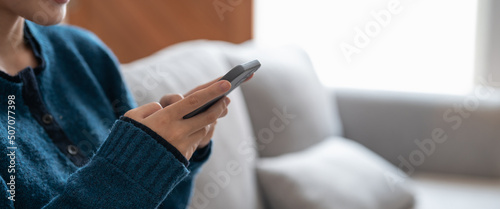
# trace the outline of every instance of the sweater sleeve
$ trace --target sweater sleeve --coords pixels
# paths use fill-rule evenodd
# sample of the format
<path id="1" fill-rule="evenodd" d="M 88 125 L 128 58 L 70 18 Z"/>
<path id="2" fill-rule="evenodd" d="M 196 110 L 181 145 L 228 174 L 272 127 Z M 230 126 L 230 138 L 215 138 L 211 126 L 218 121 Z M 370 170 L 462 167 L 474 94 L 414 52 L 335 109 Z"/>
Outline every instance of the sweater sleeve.
<path id="1" fill-rule="evenodd" d="M 157 208 L 179 183 L 183 181 L 190 173 L 185 164 L 181 162 L 169 151 L 141 129 L 130 123 L 119 119 L 114 125 L 110 134 L 107 139 L 90 162 L 69 177 L 63 192 L 48 203 L 44 208 L 48 209 L 55 208 Z"/>
<path id="2" fill-rule="evenodd" d="M 200 149 L 195 152 L 189 162 L 188 170 L 190 170 L 189 175 L 181 181 L 171 193 L 167 197 L 160 206 L 159 208 L 164 209 L 183 209 L 188 208 L 193 192 L 193 189 L 196 175 L 198 174 L 201 169 L 201 167 L 208 159 L 211 153 L 212 141 L 204 148 Z"/>
<path id="3" fill-rule="evenodd" d="M 110 103 L 117 118 L 121 116 L 130 109 L 137 107 L 137 105 L 121 74 L 119 62 L 109 48 L 97 38 L 98 37 L 90 33 L 89 37 L 100 47 L 90 53 L 94 57 L 87 59 L 90 65 L 99 67 L 92 67 L 93 73 L 100 84 Z M 99 57 L 100 62 L 95 58 Z M 96 56 L 97 53 L 100 56 Z M 106 69 L 104 70 L 98 70 L 100 69 Z"/>

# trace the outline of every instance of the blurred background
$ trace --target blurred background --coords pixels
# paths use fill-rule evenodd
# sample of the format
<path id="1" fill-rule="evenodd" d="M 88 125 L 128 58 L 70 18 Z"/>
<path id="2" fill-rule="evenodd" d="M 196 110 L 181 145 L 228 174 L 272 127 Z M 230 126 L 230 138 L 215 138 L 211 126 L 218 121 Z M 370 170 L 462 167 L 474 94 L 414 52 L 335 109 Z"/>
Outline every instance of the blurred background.
<path id="1" fill-rule="evenodd" d="M 481 69 L 476 69 L 476 60 L 478 38 L 485 38 L 488 34 L 477 34 L 483 30 L 477 25 L 482 16 L 487 15 L 491 5 L 480 8 L 479 4 L 490 4 L 473 0 L 442 0 L 438 1 L 426 0 L 417 1 L 409 0 L 392 1 L 384 0 L 360 0 L 342 1 L 320 0 L 299 1 L 273 0 L 191 1 L 153 1 L 143 2 L 110 0 L 106 1 L 90 0 L 76 0 L 71 2 L 68 18 L 68 23 L 89 29 L 98 35 L 115 53 L 123 64 L 151 54 L 167 46 L 183 41 L 197 39 L 221 40 L 238 43 L 253 39 L 256 43 L 268 45 L 297 44 L 308 52 L 323 83 L 327 86 L 412 92 L 451 94 L 464 94 L 470 91 L 475 83 L 474 78 Z"/>

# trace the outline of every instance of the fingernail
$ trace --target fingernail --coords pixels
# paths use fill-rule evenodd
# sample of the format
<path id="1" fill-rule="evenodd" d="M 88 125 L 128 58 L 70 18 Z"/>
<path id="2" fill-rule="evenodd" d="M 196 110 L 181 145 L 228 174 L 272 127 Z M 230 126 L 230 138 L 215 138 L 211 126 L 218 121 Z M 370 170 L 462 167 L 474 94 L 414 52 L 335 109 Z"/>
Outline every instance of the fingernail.
<path id="1" fill-rule="evenodd" d="M 220 86 L 219 84 L 221 91 L 222 91 L 224 92 L 229 90 L 230 89 L 230 85 L 229 82 L 225 81 L 223 82 L 221 82 Z"/>

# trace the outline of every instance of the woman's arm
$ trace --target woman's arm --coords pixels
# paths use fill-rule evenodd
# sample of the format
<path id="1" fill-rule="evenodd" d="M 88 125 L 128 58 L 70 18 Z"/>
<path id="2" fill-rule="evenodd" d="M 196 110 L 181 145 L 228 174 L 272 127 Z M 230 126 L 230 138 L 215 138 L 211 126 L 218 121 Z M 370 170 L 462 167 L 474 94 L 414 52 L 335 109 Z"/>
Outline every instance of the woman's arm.
<path id="1" fill-rule="evenodd" d="M 189 174 L 186 163 L 180 160 L 171 152 L 159 144 L 157 140 L 140 128 L 129 122 L 118 120 L 113 127 L 111 132 L 106 141 L 100 148 L 89 164 L 80 169 L 69 177 L 65 186 L 64 191 L 43 208 L 156 208 L 175 187 L 180 182 Z"/>
<path id="2" fill-rule="evenodd" d="M 107 139 L 88 164 L 70 175 L 63 186 L 64 190 L 54 191 L 57 195 L 46 205 L 30 205 L 34 208 L 150 208 L 156 208 L 175 187 L 180 182 L 190 173 L 187 160 L 179 153 L 175 154 L 175 149 L 170 150 L 165 146 L 159 143 L 157 139 L 146 131 L 130 122 L 121 119 L 116 121 Z M 0 191 L 2 198 L 0 202 L 0 208 L 12 208 L 20 202 L 14 202 L 8 199 L 10 195 L 7 188 L 8 177 L 4 176 L 1 180 Z M 41 191 L 25 191 L 17 190 L 17 195 L 28 197 L 30 193 L 35 193 Z M 23 198 L 29 203 L 30 199 Z"/>

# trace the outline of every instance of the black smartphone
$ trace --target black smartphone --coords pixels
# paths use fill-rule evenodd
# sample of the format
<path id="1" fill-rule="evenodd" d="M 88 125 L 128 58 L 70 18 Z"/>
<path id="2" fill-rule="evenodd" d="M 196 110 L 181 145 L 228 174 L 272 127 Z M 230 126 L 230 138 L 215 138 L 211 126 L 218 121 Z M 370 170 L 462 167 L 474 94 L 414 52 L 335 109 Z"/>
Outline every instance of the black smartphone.
<path id="1" fill-rule="evenodd" d="M 249 62 L 242 64 L 236 66 L 232 69 L 219 80 L 228 80 L 231 84 L 231 89 L 223 95 L 220 96 L 210 101 L 204 105 L 188 114 L 183 117 L 183 119 L 187 119 L 196 116 L 196 115 L 205 111 L 222 98 L 227 95 L 236 88 L 242 83 L 250 76 L 259 69 L 261 65 L 258 60 L 254 60 Z"/>

